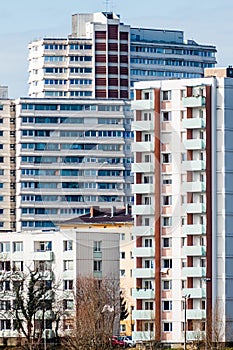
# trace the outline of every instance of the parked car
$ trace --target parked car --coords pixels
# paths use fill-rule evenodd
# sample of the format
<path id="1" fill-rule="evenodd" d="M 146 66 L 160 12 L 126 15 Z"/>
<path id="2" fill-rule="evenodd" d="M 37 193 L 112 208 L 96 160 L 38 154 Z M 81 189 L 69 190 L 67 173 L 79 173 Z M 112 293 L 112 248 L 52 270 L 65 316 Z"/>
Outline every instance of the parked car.
<path id="1" fill-rule="evenodd" d="M 125 344 L 123 340 L 117 339 L 120 337 L 114 336 L 112 338 L 112 345 L 113 347 L 124 348 L 125 346 Z"/>
<path id="2" fill-rule="evenodd" d="M 131 337 L 127 336 L 119 336 L 118 340 L 119 339 L 122 340 L 124 343 L 126 347 L 131 347 L 131 348 L 136 346 L 136 344 L 132 339 Z"/>

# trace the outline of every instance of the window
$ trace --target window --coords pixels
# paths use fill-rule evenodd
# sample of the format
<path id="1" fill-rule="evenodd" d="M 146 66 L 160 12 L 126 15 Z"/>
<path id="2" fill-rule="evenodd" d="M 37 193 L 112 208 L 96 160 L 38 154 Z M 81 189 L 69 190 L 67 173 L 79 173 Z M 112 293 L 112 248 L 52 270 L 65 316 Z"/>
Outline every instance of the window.
<path id="1" fill-rule="evenodd" d="M 38 260 L 34 261 L 34 266 L 35 270 L 37 270 L 41 272 L 47 271 L 51 271 L 52 269 L 52 262 L 50 261 L 41 261 Z"/>
<path id="2" fill-rule="evenodd" d="M 145 260 L 144 263 L 144 267 L 147 268 L 153 268 L 154 265 L 152 260 Z"/>
<path id="3" fill-rule="evenodd" d="M 13 261 L 13 271 L 23 271 L 23 261 Z"/>
<path id="4" fill-rule="evenodd" d="M 9 300 L 1 300 L 0 303 L 0 310 L 4 310 L 7 311 L 11 309 L 11 301 Z"/>
<path id="5" fill-rule="evenodd" d="M 164 322 L 163 327 L 164 332 L 171 332 L 172 330 L 172 323 L 170 322 Z"/>
<path id="6" fill-rule="evenodd" d="M 51 251 L 52 249 L 52 242 L 50 241 L 46 241 L 48 242 L 35 242 L 36 247 L 36 251 Z"/>
<path id="7" fill-rule="evenodd" d="M 171 239 L 166 237 L 167 238 L 163 238 L 162 243 L 163 241 L 163 248 L 166 248 L 171 247 L 171 241 L 172 243 Z"/>
<path id="8" fill-rule="evenodd" d="M 125 275 L 125 271 L 126 270 L 122 269 L 120 271 L 120 277 L 125 277 L 126 273 Z"/>
<path id="9" fill-rule="evenodd" d="M 163 289 L 166 290 L 171 290 L 172 288 L 172 281 L 170 280 L 164 280 L 162 281 L 163 285 Z"/>
<path id="10" fill-rule="evenodd" d="M 166 268 L 164 269 L 169 268 L 167 269 L 172 268 L 172 259 L 164 259 L 163 262 L 163 268 Z"/>
<path id="11" fill-rule="evenodd" d="M 101 252 L 101 250 L 102 242 L 100 241 L 94 241 L 94 249 L 93 247 L 94 252 Z"/>
<path id="12" fill-rule="evenodd" d="M 63 306 L 64 310 L 73 310 L 74 308 L 74 300 L 70 299 L 66 300 L 63 300 Z"/>
<path id="13" fill-rule="evenodd" d="M 163 185 L 167 185 L 172 184 L 172 179 L 163 179 Z"/>
<path id="14" fill-rule="evenodd" d="M 145 310 L 153 310 L 153 302 L 145 302 Z"/>
<path id="15" fill-rule="evenodd" d="M 152 247 L 152 239 L 145 239 L 145 247 Z"/>
<path id="16" fill-rule="evenodd" d="M 144 197 L 144 204 L 147 205 L 151 205 L 151 197 Z"/>
<path id="17" fill-rule="evenodd" d="M 165 227 L 172 226 L 172 217 L 163 217 L 163 226 Z"/>
<path id="18" fill-rule="evenodd" d="M 10 242 L 1 242 L 0 245 L 0 252 L 2 253 L 6 252 L 10 252 Z"/>
<path id="19" fill-rule="evenodd" d="M 120 259 L 125 259 L 125 252 L 120 252 Z"/>
<path id="20" fill-rule="evenodd" d="M 149 332 L 153 332 L 154 328 L 154 323 L 150 322 L 146 322 L 144 325 L 144 329 L 146 332 L 151 331 Z"/>
<path id="21" fill-rule="evenodd" d="M 169 91 L 162 91 L 162 98 L 164 101 L 171 100 L 171 90 L 167 90 Z"/>
<path id="22" fill-rule="evenodd" d="M 144 183 L 151 183 L 152 185 L 153 181 L 153 176 L 144 176 L 143 180 L 144 178 Z"/>
<path id="23" fill-rule="evenodd" d="M 162 160 L 163 164 L 171 163 L 172 161 L 172 155 L 169 153 L 164 153 L 166 154 L 162 154 Z"/>
<path id="24" fill-rule="evenodd" d="M 73 249 L 73 241 L 71 240 L 65 240 L 67 241 L 63 241 L 64 251 L 72 251 Z"/>
<path id="25" fill-rule="evenodd" d="M 152 281 L 144 281 L 144 289 L 153 289 Z"/>
<path id="26" fill-rule="evenodd" d="M 64 262 L 64 271 L 71 270 L 75 269 L 74 268 L 74 264 L 73 260 L 64 260 L 63 264 Z"/>
<path id="27" fill-rule="evenodd" d="M 151 155 L 145 155 L 144 158 L 145 163 L 151 163 Z"/>
<path id="28" fill-rule="evenodd" d="M 150 226 L 150 218 L 144 218 L 144 226 Z"/>
<path id="29" fill-rule="evenodd" d="M 151 142 L 151 134 L 145 134 L 144 137 L 144 141 L 147 142 Z"/>
<path id="30" fill-rule="evenodd" d="M 72 290 L 73 288 L 73 280 L 64 280 L 63 283 L 63 289 L 66 290 Z"/>
<path id="31" fill-rule="evenodd" d="M 100 260 L 94 260 L 93 264 L 93 268 L 94 272 L 101 272 L 102 270 L 102 261 Z"/>
<path id="32" fill-rule="evenodd" d="M 23 242 L 13 242 L 13 252 L 22 252 L 23 250 Z"/>
<path id="33" fill-rule="evenodd" d="M 11 321 L 10 319 L 6 319 L 4 320 L 0 320 L 0 329 L 3 330 L 10 330 L 11 328 Z"/>
<path id="34" fill-rule="evenodd" d="M 172 196 L 163 196 L 163 205 L 165 206 L 172 205 Z"/>
<path id="35" fill-rule="evenodd" d="M 125 233 L 121 233 L 121 240 L 125 240 Z"/>
<path id="36" fill-rule="evenodd" d="M 163 112 L 163 116 L 162 114 L 163 118 L 163 120 L 164 122 L 171 121 L 171 112 Z"/>
<path id="37" fill-rule="evenodd" d="M 171 311 L 172 309 L 172 301 L 169 301 L 165 300 L 167 301 L 163 301 L 163 310 L 166 311 Z"/>

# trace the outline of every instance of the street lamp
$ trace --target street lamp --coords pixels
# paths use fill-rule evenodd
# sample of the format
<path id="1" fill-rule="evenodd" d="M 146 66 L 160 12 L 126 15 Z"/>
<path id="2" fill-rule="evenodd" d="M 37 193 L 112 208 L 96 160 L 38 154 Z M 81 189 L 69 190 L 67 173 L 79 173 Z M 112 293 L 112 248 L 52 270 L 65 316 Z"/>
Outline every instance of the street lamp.
<path id="1" fill-rule="evenodd" d="M 184 296 L 183 295 L 184 301 L 184 350 L 186 350 L 187 338 L 187 301 L 190 297 L 191 295 L 189 294 Z"/>

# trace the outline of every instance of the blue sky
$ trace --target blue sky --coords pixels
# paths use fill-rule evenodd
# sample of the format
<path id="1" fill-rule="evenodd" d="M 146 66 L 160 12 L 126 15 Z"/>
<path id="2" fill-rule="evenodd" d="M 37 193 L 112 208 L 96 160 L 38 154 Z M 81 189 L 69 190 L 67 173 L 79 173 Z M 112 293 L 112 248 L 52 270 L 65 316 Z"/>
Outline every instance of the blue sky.
<path id="1" fill-rule="evenodd" d="M 71 14 L 78 13 L 104 11 L 106 7 L 104 0 L 41 0 L 37 1 L 27 0 L 9 0 L 1 2 L 0 17 L 1 48 L 0 53 L 0 85 L 7 85 L 9 89 L 9 97 L 15 98 L 27 95 L 27 80 L 28 76 L 27 69 L 27 46 L 30 41 L 46 37 L 65 37 L 71 33 Z M 184 0 L 168 0 L 164 1 L 148 0 L 109 0 L 108 8 L 120 14 L 124 23 L 139 27 L 150 27 L 162 29 L 175 29 L 185 31 L 185 39 L 193 39 L 202 44 L 216 45 L 218 50 L 218 66 L 226 66 L 233 63 L 233 48 L 231 42 L 233 31 L 232 17 L 233 11 L 233 0 L 196 0 L 192 1 Z"/>

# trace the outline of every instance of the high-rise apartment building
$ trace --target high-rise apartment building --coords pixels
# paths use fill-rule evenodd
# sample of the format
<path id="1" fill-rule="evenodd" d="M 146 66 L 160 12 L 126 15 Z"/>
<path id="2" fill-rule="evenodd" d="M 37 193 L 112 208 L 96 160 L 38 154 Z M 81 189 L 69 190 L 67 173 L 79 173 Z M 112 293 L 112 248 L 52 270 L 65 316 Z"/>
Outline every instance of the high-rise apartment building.
<path id="1" fill-rule="evenodd" d="M 135 219 L 135 226 L 133 230 L 136 240 L 135 254 L 136 264 L 133 274 L 136 280 L 135 289 L 132 294 L 136 299 L 136 308 L 133 312 L 133 318 L 136 322 L 134 339 L 160 340 L 166 343 L 183 343 L 187 341 L 203 340 L 207 337 L 219 337 L 220 341 L 233 341 L 231 329 L 233 316 L 231 295 L 233 278 L 232 269 L 232 175 L 233 170 L 232 161 L 232 117 L 233 107 L 232 96 L 233 78 L 206 77 L 202 79 L 155 81 L 137 83 L 135 87 L 135 100 L 131 103 L 136 115 L 132 127 L 135 133 L 135 140 L 133 147 L 135 162 L 132 167 L 134 178 L 133 192 L 135 197 L 133 212 Z M 232 76 L 232 69 L 228 68 L 228 73 L 221 76 Z"/>
<path id="2" fill-rule="evenodd" d="M 89 212 L 90 206 L 97 205 L 103 208 L 113 205 L 118 208 L 122 208 L 128 203 L 132 203 L 131 190 L 132 177 L 131 170 L 131 164 L 133 160 L 131 150 L 132 135 L 131 130 L 132 113 L 130 109 L 130 102 L 125 100 L 63 99 L 38 99 L 22 98 L 16 101 L 16 211 L 17 231 L 35 228 L 49 228 L 75 216 Z"/>
<path id="3" fill-rule="evenodd" d="M 68 97 L 113 98 L 126 99 L 130 97 L 129 88 L 137 81 L 155 79 L 182 78 L 195 78 L 204 76 L 204 68 L 215 66 L 216 60 L 215 56 L 216 47 L 207 45 L 199 45 L 193 40 L 185 40 L 183 31 L 139 28 L 133 28 L 122 23 L 119 15 L 107 12 L 76 14 L 72 16 L 72 34 L 65 38 L 46 38 L 29 43 L 29 97 Z"/>
<path id="4" fill-rule="evenodd" d="M 0 87 L 0 231 L 14 231 L 16 218 L 15 217 L 15 190 L 16 186 L 15 173 L 15 149 L 16 145 L 15 140 L 15 107 L 13 102 L 8 97 L 8 91 L 7 87 Z"/>

